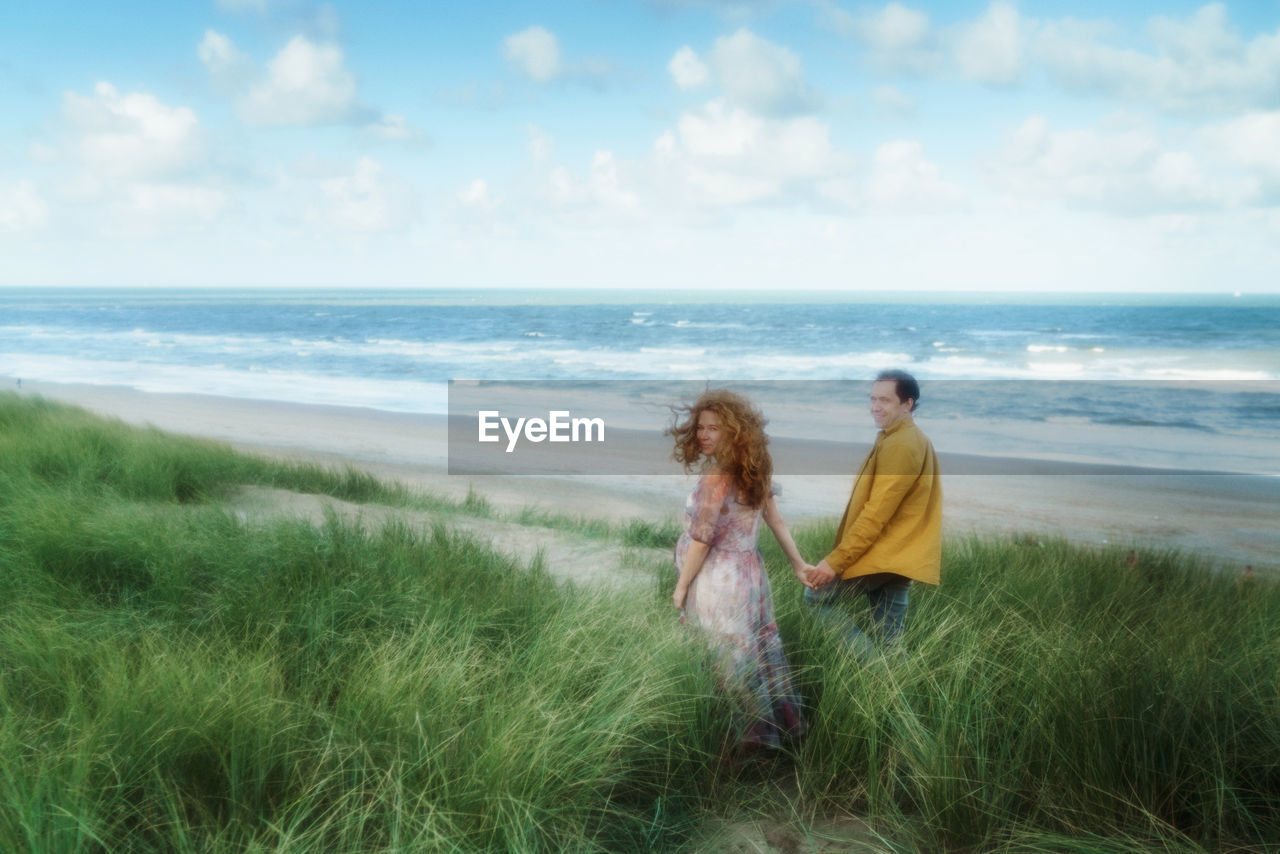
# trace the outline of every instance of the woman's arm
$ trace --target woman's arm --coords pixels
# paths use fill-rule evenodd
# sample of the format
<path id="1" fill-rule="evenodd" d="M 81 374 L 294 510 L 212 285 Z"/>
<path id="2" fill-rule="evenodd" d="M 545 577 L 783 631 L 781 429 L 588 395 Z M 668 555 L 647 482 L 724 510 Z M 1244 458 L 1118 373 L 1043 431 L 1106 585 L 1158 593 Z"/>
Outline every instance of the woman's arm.
<path id="1" fill-rule="evenodd" d="M 714 473 L 703 476 L 695 493 L 697 502 L 689 530 L 690 541 L 673 596 L 673 601 L 677 609 L 683 609 L 689 587 L 700 571 L 716 536 L 716 529 L 722 514 L 723 505 L 732 490 L 732 478 L 722 473 Z"/>
<path id="2" fill-rule="evenodd" d="M 673 605 L 678 609 L 684 609 L 689 586 L 701 570 L 710 549 L 709 544 L 695 540 L 690 542 L 675 590 L 673 594 Z"/>
<path id="3" fill-rule="evenodd" d="M 764 510 L 764 519 L 777 540 L 791 564 L 795 574 L 802 582 L 806 582 L 806 573 L 811 567 L 804 561 L 780 512 L 777 507 L 774 495 L 770 495 L 767 499 Z"/>

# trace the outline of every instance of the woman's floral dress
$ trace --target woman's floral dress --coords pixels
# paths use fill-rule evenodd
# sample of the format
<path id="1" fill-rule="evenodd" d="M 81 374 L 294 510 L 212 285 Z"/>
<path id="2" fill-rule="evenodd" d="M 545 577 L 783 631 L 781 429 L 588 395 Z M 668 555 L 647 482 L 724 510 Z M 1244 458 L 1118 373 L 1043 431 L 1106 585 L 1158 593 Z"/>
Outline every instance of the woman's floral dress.
<path id="1" fill-rule="evenodd" d="M 710 546 L 705 562 L 689 588 L 685 608 L 687 621 L 703 630 L 717 659 L 718 671 L 727 694 L 734 698 L 738 713 L 737 733 L 739 742 L 777 747 L 784 738 L 800 735 L 804 729 L 799 698 L 796 694 L 775 621 L 770 587 L 757 542 L 764 508 L 752 508 L 738 503 L 728 475 L 704 475 L 686 501 L 685 530 L 677 544 L 675 554 L 677 578 L 691 542 L 697 540 Z"/>

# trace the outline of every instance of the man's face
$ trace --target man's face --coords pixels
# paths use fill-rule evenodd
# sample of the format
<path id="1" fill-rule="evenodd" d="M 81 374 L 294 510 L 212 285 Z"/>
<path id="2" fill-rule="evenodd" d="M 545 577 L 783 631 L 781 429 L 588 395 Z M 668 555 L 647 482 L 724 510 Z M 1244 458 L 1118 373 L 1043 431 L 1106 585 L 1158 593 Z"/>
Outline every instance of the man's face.
<path id="1" fill-rule="evenodd" d="M 896 389 L 896 382 L 892 380 L 884 380 L 873 383 L 870 395 L 870 411 L 877 428 L 884 429 L 891 426 L 911 411 L 911 403 L 909 399 L 904 401 L 899 400 Z"/>

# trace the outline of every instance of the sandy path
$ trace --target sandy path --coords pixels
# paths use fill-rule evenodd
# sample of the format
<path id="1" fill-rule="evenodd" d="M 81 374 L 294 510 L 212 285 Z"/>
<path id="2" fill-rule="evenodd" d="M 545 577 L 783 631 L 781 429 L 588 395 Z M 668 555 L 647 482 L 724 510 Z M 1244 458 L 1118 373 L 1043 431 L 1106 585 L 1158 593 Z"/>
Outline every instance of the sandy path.
<path id="1" fill-rule="evenodd" d="M 558 580 L 618 590 L 633 590 L 652 585 L 651 565 L 653 561 L 670 561 L 670 553 L 663 549 L 625 547 L 590 539 L 570 532 L 540 526 L 453 514 L 439 514 L 375 504 L 356 504 L 327 496 L 247 485 L 229 500 L 228 507 L 243 519 L 264 521 L 280 518 L 296 518 L 320 525 L 331 511 L 339 518 L 377 528 L 395 520 L 413 529 L 429 533 L 434 524 L 442 523 L 450 530 L 471 535 L 528 566 L 540 551 L 547 571 Z"/>

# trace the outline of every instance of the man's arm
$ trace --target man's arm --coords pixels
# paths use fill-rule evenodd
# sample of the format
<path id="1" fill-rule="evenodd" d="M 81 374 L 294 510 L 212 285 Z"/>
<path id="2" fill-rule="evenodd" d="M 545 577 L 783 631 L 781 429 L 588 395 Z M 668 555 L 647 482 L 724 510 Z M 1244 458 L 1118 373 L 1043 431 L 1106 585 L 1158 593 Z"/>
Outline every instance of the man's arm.
<path id="1" fill-rule="evenodd" d="M 795 574 L 803 583 L 808 584 L 806 573 L 812 569 L 803 559 L 785 522 L 777 506 L 774 495 L 770 495 L 766 502 L 763 515 L 764 520 L 771 530 L 792 566 Z"/>
<path id="2" fill-rule="evenodd" d="M 878 538 L 886 525 L 897 512 L 905 496 L 919 476 L 926 453 L 926 447 L 915 443 L 887 443 L 881 448 L 876 467 L 878 473 L 873 474 L 870 495 L 857 517 L 847 524 L 840 541 L 818 566 L 820 571 L 824 568 L 835 576 L 840 576 L 862 556 Z"/>

